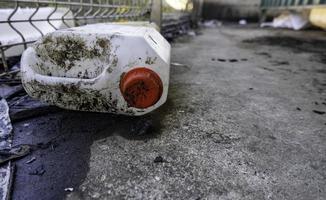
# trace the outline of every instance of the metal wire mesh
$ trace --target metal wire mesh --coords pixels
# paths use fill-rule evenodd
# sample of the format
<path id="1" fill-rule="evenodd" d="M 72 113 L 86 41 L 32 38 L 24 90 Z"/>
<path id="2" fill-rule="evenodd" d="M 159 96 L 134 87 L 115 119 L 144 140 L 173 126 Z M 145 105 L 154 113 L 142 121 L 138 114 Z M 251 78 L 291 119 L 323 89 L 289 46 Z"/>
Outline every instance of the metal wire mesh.
<path id="1" fill-rule="evenodd" d="M 27 38 L 23 32 L 17 28 L 17 25 L 25 23 L 32 27 L 33 31 L 38 33 L 40 38 L 45 34 L 40 25 L 45 23 L 53 29 L 52 31 L 56 30 L 62 27 L 68 28 L 73 26 L 77 26 L 94 23 L 113 21 L 123 21 L 148 20 L 150 15 L 152 0 L 0 0 L 0 8 L 7 8 L 7 17 L 4 19 L 0 18 L 0 25 L 9 25 L 9 29 L 20 39 L 5 43 L 0 40 L 1 62 L 6 75 L 9 70 L 8 56 L 6 55 L 11 48 L 21 47 L 22 50 L 27 48 L 29 44 L 33 43 L 38 38 Z M 15 15 L 20 15 L 22 7 L 29 9 L 27 15 L 29 16 L 23 18 Z M 61 26 L 56 25 L 59 20 Z M 44 10 L 51 9 L 46 11 L 46 15 L 44 15 Z M 61 15 L 56 14 L 60 11 Z"/>

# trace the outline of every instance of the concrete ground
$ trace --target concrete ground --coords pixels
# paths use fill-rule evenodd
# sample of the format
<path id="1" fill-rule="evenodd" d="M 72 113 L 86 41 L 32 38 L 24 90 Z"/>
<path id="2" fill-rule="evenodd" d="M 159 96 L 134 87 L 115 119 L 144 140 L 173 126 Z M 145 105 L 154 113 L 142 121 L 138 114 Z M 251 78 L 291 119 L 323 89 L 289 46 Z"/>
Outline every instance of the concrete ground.
<path id="1" fill-rule="evenodd" d="M 151 114 L 141 117 L 127 117 L 104 114 L 64 111 L 49 113 L 49 115 L 14 123 L 15 144 L 27 143 L 35 145 L 35 151 L 30 155 L 16 162 L 17 167 L 15 181 L 13 187 L 13 199 L 196 199 L 326 199 L 326 45 L 325 32 L 313 31 L 303 31 L 299 32 L 234 26 L 223 26 L 219 28 L 203 29 L 197 37 L 182 37 L 173 43 L 170 89 L 167 103 Z M 33 163 L 26 164 L 32 157 L 37 158 Z M 68 192 L 63 189 L 72 187 L 74 192 Z"/>

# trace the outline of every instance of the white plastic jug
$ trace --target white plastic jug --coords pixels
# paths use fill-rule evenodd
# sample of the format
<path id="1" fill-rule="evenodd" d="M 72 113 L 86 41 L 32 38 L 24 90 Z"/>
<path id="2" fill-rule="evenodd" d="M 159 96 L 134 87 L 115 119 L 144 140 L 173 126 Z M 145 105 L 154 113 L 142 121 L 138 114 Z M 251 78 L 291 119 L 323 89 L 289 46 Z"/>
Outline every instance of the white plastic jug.
<path id="1" fill-rule="evenodd" d="M 170 45 L 154 27 L 114 24 L 104 24 L 96 24 L 56 31 L 47 35 L 30 47 L 23 53 L 21 61 L 22 82 L 25 89 L 29 95 L 53 105 L 68 109 L 85 111 L 106 112 L 129 115 L 143 115 L 161 106 L 166 100 L 168 92 L 170 64 Z"/>

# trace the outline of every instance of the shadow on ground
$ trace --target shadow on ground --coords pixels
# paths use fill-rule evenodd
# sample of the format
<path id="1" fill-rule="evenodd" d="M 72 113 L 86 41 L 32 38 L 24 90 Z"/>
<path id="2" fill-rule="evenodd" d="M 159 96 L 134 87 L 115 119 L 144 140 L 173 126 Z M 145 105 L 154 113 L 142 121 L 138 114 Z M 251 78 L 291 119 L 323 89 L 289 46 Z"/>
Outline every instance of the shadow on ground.
<path id="1" fill-rule="evenodd" d="M 129 140 L 141 140 L 145 142 L 154 138 L 161 134 L 162 125 L 161 123 L 165 113 L 173 109 L 173 103 L 170 98 L 166 104 L 159 109 L 145 116 L 137 117 L 131 117 L 118 115 L 98 113 L 92 113 L 63 110 L 59 112 L 19 122 L 14 125 L 14 145 L 23 144 L 29 144 L 33 146 L 34 151 L 28 156 L 16 162 L 16 175 L 14 185 L 13 199 L 37 199 L 41 197 L 44 199 L 62 199 L 66 196 L 65 188 L 77 188 L 85 178 L 89 169 L 90 147 L 94 141 L 99 140 L 104 141 L 115 134 Z M 31 163 L 28 163 L 33 157 L 37 159 Z"/>

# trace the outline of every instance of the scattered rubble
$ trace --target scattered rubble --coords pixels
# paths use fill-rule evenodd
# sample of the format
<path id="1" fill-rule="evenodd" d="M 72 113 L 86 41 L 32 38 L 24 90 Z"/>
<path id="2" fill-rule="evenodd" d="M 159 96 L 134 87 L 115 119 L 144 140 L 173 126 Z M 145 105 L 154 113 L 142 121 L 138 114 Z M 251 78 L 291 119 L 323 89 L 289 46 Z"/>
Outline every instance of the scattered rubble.
<path id="1" fill-rule="evenodd" d="M 157 156 L 156 158 L 155 156 L 154 163 L 162 163 L 167 161 L 161 156 Z"/>
<path id="2" fill-rule="evenodd" d="M 24 163 L 29 164 L 35 161 L 36 159 L 36 157 L 32 157 L 32 158 Z"/>
<path id="3" fill-rule="evenodd" d="M 290 63 L 287 61 L 282 61 L 274 60 L 270 62 L 274 65 L 273 66 L 289 65 Z"/>
<path id="4" fill-rule="evenodd" d="M 232 63 L 234 62 L 238 62 L 238 60 L 236 59 L 229 59 L 228 61 Z"/>
<path id="5" fill-rule="evenodd" d="M 47 171 L 44 169 L 44 165 L 39 165 L 38 167 L 33 170 L 29 172 L 29 175 L 34 175 L 41 176 Z"/>
<path id="6" fill-rule="evenodd" d="M 258 55 L 265 56 L 269 58 L 273 57 L 268 53 L 266 52 L 258 52 L 254 54 Z"/>
<path id="7" fill-rule="evenodd" d="M 324 115 L 326 112 L 325 111 L 313 110 L 313 112 L 320 115 Z"/>
<path id="8" fill-rule="evenodd" d="M 224 62 L 228 62 L 233 63 L 241 61 L 248 61 L 248 59 L 246 58 L 237 59 L 235 58 L 231 58 L 227 59 L 223 58 L 213 58 L 210 60 L 215 61 Z"/>

